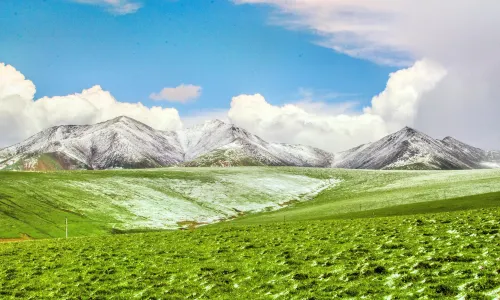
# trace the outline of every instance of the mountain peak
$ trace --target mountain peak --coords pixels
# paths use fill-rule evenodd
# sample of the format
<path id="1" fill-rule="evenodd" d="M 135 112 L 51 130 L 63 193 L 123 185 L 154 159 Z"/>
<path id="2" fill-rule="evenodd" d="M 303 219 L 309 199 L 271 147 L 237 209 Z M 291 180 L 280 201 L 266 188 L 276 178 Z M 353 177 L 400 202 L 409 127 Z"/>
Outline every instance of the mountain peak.
<path id="1" fill-rule="evenodd" d="M 123 116 L 119 116 L 105 122 L 105 123 L 109 122 L 110 123 L 115 123 L 119 122 L 123 123 L 138 122 L 138 121 L 130 117 L 122 115 Z"/>
<path id="2" fill-rule="evenodd" d="M 356 148 L 346 151 L 347 154 L 340 155 L 340 160 L 334 165 L 337 167 L 358 168 L 367 169 L 396 169 L 400 168 L 419 169 L 461 169 L 482 168 L 481 162 L 490 160 L 486 155 L 484 150 L 470 146 L 451 137 L 447 137 L 442 140 L 437 140 L 421 132 L 407 126 L 402 129 L 381 139 L 380 140 L 360 149 Z"/>
<path id="3" fill-rule="evenodd" d="M 413 128 L 408 126 L 405 126 L 404 128 L 399 131 L 400 132 L 412 133 L 412 134 L 416 133 L 420 133 L 420 132 Z"/>
<path id="4" fill-rule="evenodd" d="M 386 138 L 390 140 L 399 140 L 403 139 L 404 140 L 409 138 L 418 137 L 425 137 L 426 135 L 422 133 L 415 129 L 408 126 L 405 126 L 405 127 L 398 131 L 394 133 L 387 136 Z"/>
<path id="5" fill-rule="evenodd" d="M 219 119 L 214 119 L 206 121 L 205 120 L 205 124 L 212 124 L 219 125 L 226 124 L 225 122 Z"/>
<path id="6" fill-rule="evenodd" d="M 126 116 L 119 116 L 104 122 L 99 123 L 99 124 L 106 125 L 112 125 L 114 124 L 127 127 L 138 128 L 146 128 L 154 131 L 155 129 L 133 118 Z"/>
<path id="7" fill-rule="evenodd" d="M 214 119 L 210 120 L 207 120 L 201 123 L 199 123 L 190 127 L 184 130 L 190 130 L 194 131 L 199 130 L 213 130 L 213 129 L 226 127 L 231 124 L 225 122 L 219 119 Z"/>

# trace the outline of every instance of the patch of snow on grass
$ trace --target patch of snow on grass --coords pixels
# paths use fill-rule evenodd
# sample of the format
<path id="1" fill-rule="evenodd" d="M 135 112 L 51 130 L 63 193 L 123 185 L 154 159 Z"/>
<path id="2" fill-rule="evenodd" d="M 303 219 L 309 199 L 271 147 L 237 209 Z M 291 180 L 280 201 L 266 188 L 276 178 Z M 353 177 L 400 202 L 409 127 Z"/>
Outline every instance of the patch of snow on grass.
<path id="1" fill-rule="evenodd" d="M 293 201 L 303 201 L 308 200 L 324 189 L 335 186 L 340 181 L 336 179 L 317 179 L 304 176 L 269 172 L 225 173 L 211 173 L 214 180 L 185 179 L 169 178 L 131 178 L 117 177 L 101 179 L 85 182 L 76 182 L 72 183 L 101 199 L 101 204 L 110 206 L 110 211 L 116 218 L 124 223 L 126 228 L 140 228 L 171 229 L 179 227 L 179 222 L 188 222 L 196 225 L 212 223 L 234 217 L 247 212 L 257 212 L 267 210 L 276 210 Z"/>

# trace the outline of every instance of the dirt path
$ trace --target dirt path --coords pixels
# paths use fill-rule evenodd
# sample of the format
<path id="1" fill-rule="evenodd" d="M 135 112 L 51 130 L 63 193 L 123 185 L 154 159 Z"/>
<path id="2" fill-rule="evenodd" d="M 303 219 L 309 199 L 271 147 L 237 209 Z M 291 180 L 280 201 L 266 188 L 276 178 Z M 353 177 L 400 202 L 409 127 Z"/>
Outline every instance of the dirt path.
<path id="1" fill-rule="evenodd" d="M 0 238 L 0 243 L 17 242 L 22 241 L 33 240 L 33 238 L 26 234 L 21 234 L 21 237 L 19 238 Z"/>

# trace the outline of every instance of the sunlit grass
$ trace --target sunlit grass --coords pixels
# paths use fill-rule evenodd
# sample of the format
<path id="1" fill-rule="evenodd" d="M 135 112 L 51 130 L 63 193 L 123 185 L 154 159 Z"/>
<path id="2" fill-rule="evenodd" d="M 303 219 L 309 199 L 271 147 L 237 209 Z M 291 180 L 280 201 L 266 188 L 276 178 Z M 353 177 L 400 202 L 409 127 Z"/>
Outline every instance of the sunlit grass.
<path id="1" fill-rule="evenodd" d="M 26 297 L 35 299 L 52 298 L 115 298 L 224 299 L 258 299 L 265 298 L 288 299 L 368 298 L 379 299 L 389 296 L 393 299 L 442 298 L 490 299 L 497 295 L 500 284 L 500 255 L 499 230 L 500 215 L 498 208 L 435 214 L 348 220 L 291 222 L 260 225 L 209 227 L 188 231 L 131 234 L 89 238 L 57 239 L 0 244 L 0 298 Z"/>
<path id="2" fill-rule="evenodd" d="M 69 220 L 70 236 L 106 235 L 131 230 L 177 229 L 179 222 L 205 223 L 220 220 L 231 220 L 239 224 L 260 224 L 271 222 L 310 220 L 334 218 L 339 215 L 382 209 L 395 206 L 405 209 L 402 205 L 457 198 L 472 195 L 500 192 L 500 170 L 456 171 L 377 171 L 301 168 L 242 167 L 238 168 L 173 168 L 142 170 L 68 171 L 39 173 L 23 172 L 0 172 L 0 238 L 15 238 L 25 233 L 34 238 L 65 237 L 65 218 Z M 316 195 L 305 185 L 316 186 L 318 182 L 332 185 Z M 185 213 L 186 217 L 176 220 L 166 220 L 178 213 Z M 484 201 L 469 203 L 470 208 L 483 207 Z M 266 211 L 265 213 L 254 213 L 254 209 Z M 208 216 L 198 220 L 197 215 Z"/>

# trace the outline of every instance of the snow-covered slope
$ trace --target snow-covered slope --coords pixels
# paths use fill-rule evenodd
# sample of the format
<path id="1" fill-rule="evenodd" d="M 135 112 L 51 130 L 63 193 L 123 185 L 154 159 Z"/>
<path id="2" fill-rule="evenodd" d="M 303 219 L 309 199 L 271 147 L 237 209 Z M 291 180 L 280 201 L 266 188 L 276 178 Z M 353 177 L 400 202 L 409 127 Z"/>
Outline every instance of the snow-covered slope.
<path id="1" fill-rule="evenodd" d="M 486 151 L 471 146 L 450 137 L 438 140 L 411 128 L 407 127 L 376 142 L 362 145 L 335 155 L 319 149 L 308 146 L 270 143 L 243 129 L 219 120 L 209 121 L 188 129 L 177 131 L 159 131 L 128 117 L 119 117 L 111 120 L 93 125 L 72 125 L 52 127 L 43 131 L 16 145 L 0 150 L 0 169 L 26 170 L 136 168 L 156 167 L 176 165 L 193 166 L 244 166 L 253 165 L 323 167 L 332 167 L 362 169 L 465 169 L 500 168 L 500 151 Z"/>
<path id="2" fill-rule="evenodd" d="M 359 146 L 350 150 L 337 154 L 334 163 L 334 167 L 361 169 L 472 169 L 493 167 L 495 154 L 471 146 L 450 137 L 440 140 L 435 139 L 410 127 L 406 127 L 397 132 L 387 136 L 376 142 Z"/>
<path id="3" fill-rule="evenodd" d="M 0 150 L 0 169 L 83 169 L 136 168 L 170 166 L 205 156 L 201 161 L 211 160 L 210 165 L 231 164 L 232 153 L 238 153 L 241 165 L 252 164 L 329 167 L 334 155 L 312 147 L 275 144 L 269 143 L 242 129 L 218 120 L 207 122 L 189 129 L 175 132 L 159 131 L 128 117 L 119 117 L 99 124 L 78 126 L 74 125 L 52 127 L 43 131 L 16 145 Z M 191 165 L 200 165 L 195 160 Z"/>
<path id="4" fill-rule="evenodd" d="M 327 152 L 319 149 L 307 146 L 269 143 L 243 129 L 220 121 L 216 120 L 207 122 L 203 124 L 179 133 L 186 152 L 186 165 L 191 166 L 211 166 L 260 165 L 283 166 L 301 166 L 330 167 L 334 158 L 333 154 Z"/>
<path id="5" fill-rule="evenodd" d="M 49 128 L 33 136 L 21 143 L 0 151 L 0 160 L 7 159 L 0 163 L 0 168 L 11 167 L 15 168 L 28 169 L 40 163 L 41 159 L 48 159 L 47 154 L 53 159 L 58 168 L 66 169 L 86 167 L 90 169 L 123 168 L 155 167 L 174 164 L 183 160 L 182 150 L 174 134 L 162 133 L 144 124 L 127 117 L 119 117 L 108 121 L 94 125 L 75 126 L 77 125 L 61 126 Z M 70 165 L 66 165 L 56 158 L 65 157 L 70 161 Z"/>

